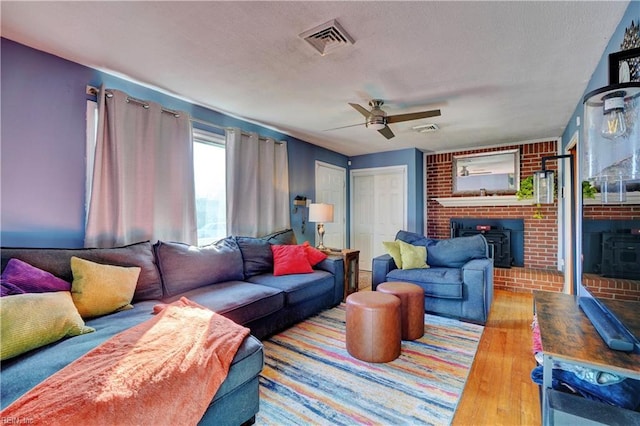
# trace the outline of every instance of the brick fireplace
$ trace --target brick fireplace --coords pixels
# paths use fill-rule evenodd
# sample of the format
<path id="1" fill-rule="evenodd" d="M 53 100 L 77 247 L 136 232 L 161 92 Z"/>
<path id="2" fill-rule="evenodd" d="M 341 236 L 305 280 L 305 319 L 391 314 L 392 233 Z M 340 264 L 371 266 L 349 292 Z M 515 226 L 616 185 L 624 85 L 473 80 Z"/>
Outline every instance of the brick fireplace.
<path id="1" fill-rule="evenodd" d="M 434 238 L 449 238 L 451 234 L 451 220 L 463 218 L 474 219 L 522 219 L 524 223 L 524 264 L 508 268 L 494 268 L 494 288 L 520 292 L 530 292 L 537 290 L 562 292 L 564 283 L 564 275 L 557 270 L 558 226 L 557 204 L 540 206 L 541 219 L 534 218 L 537 207 L 528 203 L 516 203 L 512 205 L 493 205 L 489 202 L 482 206 L 444 206 L 435 199 L 456 197 L 452 192 L 452 156 L 459 155 L 491 152 L 518 148 L 520 152 L 520 180 L 530 176 L 533 172 L 540 169 L 542 157 L 557 155 L 557 141 L 552 140 L 521 145 L 505 146 L 497 148 L 473 150 L 427 155 L 426 162 L 427 236 Z M 595 296 L 640 301 L 640 281 L 614 277 L 604 277 L 598 274 L 586 273 L 583 277 L 583 282 Z M 582 214 L 585 220 L 640 221 L 640 205 L 600 205 L 584 205 Z M 557 162 L 546 163 L 547 169 L 557 170 Z"/>
<path id="2" fill-rule="evenodd" d="M 513 291 L 530 292 L 534 290 L 562 291 L 564 280 L 563 274 L 557 271 L 558 230 L 557 225 L 557 204 L 539 206 L 543 219 L 534 219 L 537 207 L 527 203 L 520 203 L 516 205 L 482 206 L 462 206 L 446 207 L 439 203 L 436 198 L 456 197 L 452 193 L 452 156 L 457 155 L 482 153 L 512 149 L 520 149 L 520 179 L 530 176 L 541 167 L 541 157 L 557 155 L 557 141 L 552 140 L 541 142 L 488 149 L 483 149 L 428 155 L 426 159 L 427 186 L 426 190 L 427 208 L 427 236 L 434 238 L 450 238 L 450 222 L 452 218 L 495 219 L 520 219 L 524 221 L 524 265 L 510 268 L 494 268 L 494 287 Z M 547 169 L 553 170 L 557 168 L 555 162 L 547 163 Z"/>

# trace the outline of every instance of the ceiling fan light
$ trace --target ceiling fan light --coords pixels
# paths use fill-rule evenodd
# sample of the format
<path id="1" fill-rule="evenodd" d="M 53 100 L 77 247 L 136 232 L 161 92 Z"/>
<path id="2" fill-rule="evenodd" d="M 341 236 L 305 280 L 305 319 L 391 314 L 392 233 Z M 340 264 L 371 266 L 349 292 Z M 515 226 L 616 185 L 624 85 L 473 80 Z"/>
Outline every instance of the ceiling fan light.
<path id="1" fill-rule="evenodd" d="M 367 123 L 367 127 L 376 130 L 381 130 L 385 128 L 387 126 L 382 122 L 376 122 L 372 123 Z"/>

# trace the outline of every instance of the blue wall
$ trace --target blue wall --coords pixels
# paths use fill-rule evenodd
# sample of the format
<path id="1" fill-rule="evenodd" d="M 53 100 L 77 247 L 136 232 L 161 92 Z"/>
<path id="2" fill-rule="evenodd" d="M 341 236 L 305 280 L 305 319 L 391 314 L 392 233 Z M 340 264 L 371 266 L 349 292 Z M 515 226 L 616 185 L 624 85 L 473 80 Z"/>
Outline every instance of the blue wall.
<path id="1" fill-rule="evenodd" d="M 298 193 L 315 199 L 315 159 L 347 168 L 347 157 L 266 128 L 231 117 L 178 99 L 133 83 L 2 38 L 1 43 L 2 60 L 1 64 L 1 123 L 1 171 L 0 242 L 3 246 L 48 247 L 82 247 L 84 239 L 85 215 L 85 149 L 86 85 L 99 86 L 104 83 L 106 87 L 122 90 L 134 97 L 158 102 L 167 108 L 186 111 L 193 117 L 222 126 L 233 126 L 288 142 L 290 169 L 290 200 Z M 314 228 L 308 225 L 305 233 L 301 234 L 301 214 L 291 216 L 292 225 L 299 241 L 314 240 Z"/>
<path id="2" fill-rule="evenodd" d="M 408 195 L 407 230 L 413 232 L 424 234 L 424 228 L 424 157 L 422 152 L 413 148 L 400 150 L 357 156 L 351 158 L 351 170 L 359 169 L 394 166 L 407 165 Z"/>
<path id="3" fill-rule="evenodd" d="M 609 84 L 608 65 L 608 54 L 620 51 L 620 46 L 624 36 L 625 29 L 631 25 L 632 21 L 637 25 L 640 21 L 640 1 L 631 1 L 628 7 L 616 30 L 613 34 L 583 94 L 578 101 L 575 109 L 568 123 L 562 136 L 562 147 L 564 148 L 570 141 L 574 133 L 578 130 L 583 131 L 577 125 L 576 118 L 579 117 L 582 124 L 583 112 L 583 99 L 586 94 L 594 90 Z M 583 139 L 581 133 L 579 140 Z"/>

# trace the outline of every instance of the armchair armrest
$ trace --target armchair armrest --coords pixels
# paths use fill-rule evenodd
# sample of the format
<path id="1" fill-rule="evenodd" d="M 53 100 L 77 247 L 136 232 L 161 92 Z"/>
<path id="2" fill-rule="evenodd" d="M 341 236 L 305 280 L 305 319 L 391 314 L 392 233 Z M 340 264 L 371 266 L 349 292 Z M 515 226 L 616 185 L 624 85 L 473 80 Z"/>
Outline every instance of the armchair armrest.
<path id="1" fill-rule="evenodd" d="M 487 258 L 485 259 L 473 259 L 466 263 L 462 268 L 463 289 L 464 297 L 470 302 L 465 304 L 464 309 L 464 315 L 469 318 L 476 318 L 480 323 L 484 324 L 488 317 L 493 298 L 493 259 Z"/>
<path id="2" fill-rule="evenodd" d="M 391 270 L 398 269 L 392 257 L 388 254 L 384 254 L 377 257 L 373 258 L 372 263 L 372 290 L 376 290 L 377 285 L 381 283 L 386 281 L 386 276 Z"/>

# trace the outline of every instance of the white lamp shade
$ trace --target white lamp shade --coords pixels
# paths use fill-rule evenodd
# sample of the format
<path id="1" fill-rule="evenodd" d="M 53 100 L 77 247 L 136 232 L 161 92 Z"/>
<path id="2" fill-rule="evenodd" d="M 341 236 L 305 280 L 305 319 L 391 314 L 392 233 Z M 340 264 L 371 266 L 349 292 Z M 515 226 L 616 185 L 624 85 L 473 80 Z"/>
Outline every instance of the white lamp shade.
<path id="1" fill-rule="evenodd" d="M 313 203 L 309 205 L 309 216 L 308 221 L 313 222 L 322 223 L 333 222 L 334 218 L 334 208 L 333 204 L 317 203 Z"/>

